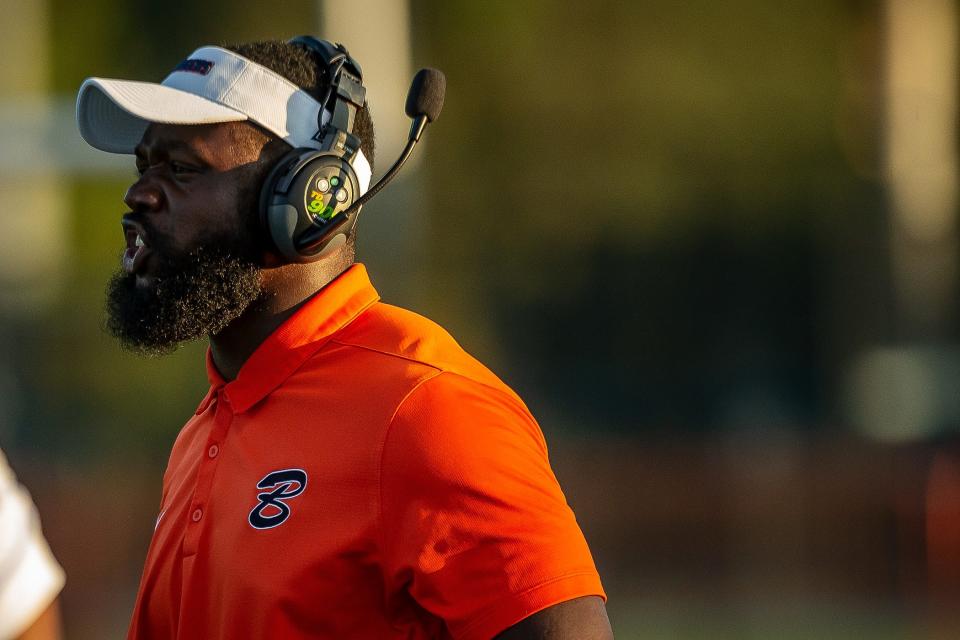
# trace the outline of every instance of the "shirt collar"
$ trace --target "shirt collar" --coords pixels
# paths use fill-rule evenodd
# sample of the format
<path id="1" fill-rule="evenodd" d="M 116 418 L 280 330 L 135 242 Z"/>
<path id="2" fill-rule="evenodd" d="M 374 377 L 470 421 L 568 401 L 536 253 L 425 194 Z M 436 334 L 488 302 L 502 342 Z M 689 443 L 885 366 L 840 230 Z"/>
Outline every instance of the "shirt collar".
<path id="1" fill-rule="evenodd" d="M 347 325 L 378 300 L 379 296 L 370 281 L 364 265 L 356 263 L 323 288 L 266 338 L 242 366 L 235 381 L 226 382 L 214 365 L 209 347 L 206 356 L 207 373 L 212 392 L 222 386 L 234 413 L 244 412 L 265 397 L 279 386 L 338 331 Z"/>

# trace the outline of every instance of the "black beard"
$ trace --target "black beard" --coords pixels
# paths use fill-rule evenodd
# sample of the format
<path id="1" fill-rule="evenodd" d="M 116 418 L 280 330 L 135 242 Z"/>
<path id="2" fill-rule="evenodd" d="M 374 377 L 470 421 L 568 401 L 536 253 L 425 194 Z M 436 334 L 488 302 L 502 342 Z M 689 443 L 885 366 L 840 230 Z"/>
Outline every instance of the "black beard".
<path id="1" fill-rule="evenodd" d="M 146 355 L 163 355 L 172 352 L 182 343 L 217 334 L 243 313 L 261 294 L 261 267 L 245 251 L 236 247 L 237 237 L 210 236 L 196 249 L 185 254 L 177 254 L 158 246 L 151 247 L 162 261 L 152 285 L 141 287 L 136 286 L 136 276 L 120 271 L 111 278 L 107 288 L 107 328 L 125 348 Z"/>

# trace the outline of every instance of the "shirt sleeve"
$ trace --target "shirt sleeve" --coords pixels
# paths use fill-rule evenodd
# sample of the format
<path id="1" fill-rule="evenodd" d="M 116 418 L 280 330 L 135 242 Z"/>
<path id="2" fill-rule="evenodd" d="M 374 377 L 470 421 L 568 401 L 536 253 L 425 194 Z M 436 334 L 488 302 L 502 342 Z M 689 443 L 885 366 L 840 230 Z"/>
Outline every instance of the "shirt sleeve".
<path id="1" fill-rule="evenodd" d="M 62 588 L 65 580 L 63 571 L 54 558 L 41 532 L 38 514 L 26 490 L 19 485 L 2 452 L 0 452 L 0 640 L 15 637 L 28 628 L 53 601 Z"/>
<path id="2" fill-rule="evenodd" d="M 555 604 L 586 595 L 605 597 L 590 551 L 550 467 L 545 442 L 537 424 L 518 398 L 506 390 L 493 388 L 452 373 L 442 373 L 420 384 L 404 401 L 394 417 L 384 447 L 381 470 L 381 509 L 388 592 L 405 591 L 424 609 L 443 620 L 454 639 L 486 640 L 530 615 Z"/>

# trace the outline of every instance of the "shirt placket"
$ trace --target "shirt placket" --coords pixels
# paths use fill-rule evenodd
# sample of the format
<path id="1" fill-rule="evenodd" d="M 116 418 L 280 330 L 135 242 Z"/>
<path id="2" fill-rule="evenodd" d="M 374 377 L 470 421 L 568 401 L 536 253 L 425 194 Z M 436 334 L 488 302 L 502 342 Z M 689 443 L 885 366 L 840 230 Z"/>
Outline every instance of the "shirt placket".
<path id="1" fill-rule="evenodd" d="M 183 553 L 185 557 L 194 555 L 198 551 L 199 540 L 209 518 L 208 513 L 210 506 L 209 502 L 213 480 L 223 445 L 234 416 L 228 396 L 221 387 L 217 392 L 214 400 L 216 404 L 213 428 L 208 436 L 205 446 L 199 453 L 201 457 L 196 485 L 187 514 L 188 519 L 183 545 Z"/>

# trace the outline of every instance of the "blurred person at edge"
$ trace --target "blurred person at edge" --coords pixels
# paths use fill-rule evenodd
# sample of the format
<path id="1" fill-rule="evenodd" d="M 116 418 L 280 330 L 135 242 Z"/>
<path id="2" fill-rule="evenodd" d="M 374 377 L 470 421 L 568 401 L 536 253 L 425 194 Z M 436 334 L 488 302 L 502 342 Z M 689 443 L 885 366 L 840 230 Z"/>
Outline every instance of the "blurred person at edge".
<path id="1" fill-rule="evenodd" d="M 345 206 L 328 218 L 349 229 L 305 261 L 289 254 L 300 229 L 278 232 L 295 207 L 327 212 L 320 194 L 351 188 L 350 202 L 368 189 L 375 145 L 360 69 L 343 47 L 303 36 L 291 40 L 199 48 L 158 84 L 90 78 L 81 86 L 77 106 L 78 127 L 86 142 L 105 151 L 135 154 L 139 177 L 125 195 L 123 268 L 108 286 L 108 326 L 126 347 L 152 354 L 168 352 L 184 341 L 208 337 L 208 393 L 176 439 L 164 478 L 161 501 L 128 638 L 497 638 L 611 639 L 600 580 L 585 540 L 549 466 L 543 434 L 519 397 L 435 324 L 419 315 L 380 302 L 363 265 L 355 261 L 355 219 Z M 302 168 L 308 185 L 290 195 L 279 219 L 270 199 L 305 149 L 339 150 L 329 180 Z"/>
<path id="2" fill-rule="evenodd" d="M 57 599 L 65 581 L 64 572 L 54 558 L 42 533 L 38 515 L 27 491 L 19 484 L 2 451 L 0 451 L 0 640 L 55 640 L 61 638 L 59 607 Z"/>

